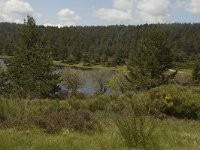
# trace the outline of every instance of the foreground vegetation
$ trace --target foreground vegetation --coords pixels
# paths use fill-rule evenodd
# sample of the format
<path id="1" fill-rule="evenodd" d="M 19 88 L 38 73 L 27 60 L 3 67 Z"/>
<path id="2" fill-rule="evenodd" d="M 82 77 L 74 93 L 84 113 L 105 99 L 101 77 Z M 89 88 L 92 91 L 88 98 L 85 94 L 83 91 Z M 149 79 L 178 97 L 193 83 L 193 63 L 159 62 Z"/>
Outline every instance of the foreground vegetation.
<path id="1" fill-rule="evenodd" d="M 132 93 L 128 93 L 121 95 L 112 94 L 108 95 L 91 96 L 71 97 L 64 100 L 32 99 L 9 99 L 1 97 L 0 106 L 0 149 L 53 149 L 92 149 L 128 149 L 132 148 L 151 149 L 195 149 L 199 149 L 200 139 L 199 121 L 200 107 L 200 88 L 194 87 L 185 87 L 176 85 L 160 86 L 147 92 Z M 136 136 L 139 141 L 135 141 Z"/>
<path id="2" fill-rule="evenodd" d="M 103 149 L 110 150 L 114 150 L 119 149 L 117 150 L 125 149 L 123 150 L 129 149 L 123 142 L 116 127 L 114 126 L 104 127 L 104 133 L 96 133 L 91 135 L 80 133 L 64 131 L 60 134 L 50 135 L 42 132 L 36 129 L 21 131 L 14 129 L 0 131 L 0 149 L 9 150 L 25 149 L 28 150 L 30 149 L 35 150 L 55 150 L 53 149 L 63 150 L 67 149 L 74 150 L 99 150 Z M 175 150 L 179 149 L 184 150 L 195 150 L 199 149 L 200 141 L 199 137 L 200 133 L 199 127 L 200 123 L 199 121 L 189 121 L 185 120 L 179 121 L 172 119 L 167 119 L 169 120 L 157 121 L 156 136 L 157 141 L 159 144 L 160 149 L 167 150 Z"/>

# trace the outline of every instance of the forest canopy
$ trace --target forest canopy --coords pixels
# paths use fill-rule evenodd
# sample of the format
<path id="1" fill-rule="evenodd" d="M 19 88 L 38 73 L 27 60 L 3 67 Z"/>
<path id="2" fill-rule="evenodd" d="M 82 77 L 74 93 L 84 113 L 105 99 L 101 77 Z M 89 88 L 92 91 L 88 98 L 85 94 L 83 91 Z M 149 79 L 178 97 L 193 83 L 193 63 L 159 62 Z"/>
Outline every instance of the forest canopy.
<path id="1" fill-rule="evenodd" d="M 144 25 L 132 26 L 134 25 L 126 26 L 122 25 L 108 26 L 75 26 L 59 28 L 57 27 L 50 27 L 38 26 L 42 33 L 44 43 L 46 47 L 52 54 L 54 60 L 61 60 L 67 63 L 75 63 L 84 62 L 85 65 L 96 64 L 101 64 L 106 66 L 110 66 L 121 65 L 125 64 L 130 57 L 135 54 L 135 52 L 138 48 L 138 43 L 145 35 L 146 30 L 151 27 L 160 28 L 165 34 L 167 39 L 168 45 L 174 54 L 174 58 L 176 62 L 183 62 L 189 59 L 193 60 L 193 56 L 200 52 L 200 46 L 198 42 L 200 41 L 200 24 L 182 24 L 177 23 L 173 24 L 162 24 Z M 19 24 L 4 23 L 0 23 L 0 55 L 14 55 L 13 45 L 20 41 L 20 32 L 24 26 Z"/>

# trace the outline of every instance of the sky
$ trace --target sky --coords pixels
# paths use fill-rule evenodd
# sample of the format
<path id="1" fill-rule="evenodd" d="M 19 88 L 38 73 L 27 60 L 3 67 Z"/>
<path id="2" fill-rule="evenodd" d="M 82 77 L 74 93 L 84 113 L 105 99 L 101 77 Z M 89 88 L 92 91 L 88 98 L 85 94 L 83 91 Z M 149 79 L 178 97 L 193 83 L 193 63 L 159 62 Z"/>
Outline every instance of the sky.
<path id="1" fill-rule="evenodd" d="M 113 25 L 118 24 L 131 25 L 135 25 L 149 23 L 172 23 L 176 22 L 181 23 L 200 23 L 200 0 L 0 0 L 0 22 L 8 22 L 23 23 L 23 21 L 27 15 L 33 16 L 36 20 L 37 24 L 41 25 L 50 26 L 79 26 L 104 25 Z"/>

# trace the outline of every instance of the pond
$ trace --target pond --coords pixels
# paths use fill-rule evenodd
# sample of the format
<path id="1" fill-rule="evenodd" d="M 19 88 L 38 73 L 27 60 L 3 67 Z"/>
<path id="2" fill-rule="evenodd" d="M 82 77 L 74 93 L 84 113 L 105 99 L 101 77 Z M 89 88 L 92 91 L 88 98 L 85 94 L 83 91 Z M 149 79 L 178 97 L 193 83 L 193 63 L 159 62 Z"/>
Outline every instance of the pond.
<path id="1" fill-rule="evenodd" d="M 79 68 L 73 68 L 69 67 L 71 68 L 56 68 L 56 73 L 60 73 L 65 70 L 68 69 L 77 70 L 81 72 L 79 73 L 82 73 L 84 77 L 85 83 L 84 81 L 84 85 L 80 88 L 79 87 L 78 92 L 89 95 L 92 95 L 99 91 L 99 86 L 94 76 L 94 73 L 100 70 L 98 69 L 87 69 L 83 68 L 85 69 Z M 104 78 L 103 80 L 105 81 L 103 81 L 106 86 L 108 82 L 108 81 L 110 78 L 114 73 L 114 71 L 112 71 L 106 70 L 108 71 L 104 71 L 103 78 Z M 67 92 L 67 89 L 60 83 L 57 85 L 61 88 L 62 92 Z M 5 61 L 2 59 L 0 59 L 0 66 L 6 66 Z M 110 89 L 106 87 L 107 90 L 106 90 L 105 94 L 107 94 L 111 93 L 111 89 Z"/>
<path id="2" fill-rule="evenodd" d="M 103 76 L 103 81 L 106 86 L 106 90 L 104 94 L 108 94 L 111 93 L 111 89 L 108 88 L 107 85 L 110 78 L 114 73 L 114 71 L 102 71 L 102 72 L 98 69 L 90 69 L 74 68 L 64 68 L 60 69 L 56 69 L 58 70 L 56 72 L 60 73 L 65 70 L 75 70 L 80 71 L 81 75 L 82 74 L 85 81 L 83 86 L 82 87 L 78 89 L 78 92 L 89 95 L 92 95 L 99 91 L 99 86 L 97 80 L 95 78 L 95 73 L 101 73 L 101 76 Z M 67 90 L 62 84 L 58 84 L 60 88 L 64 91 L 68 91 Z"/>
<path id="3" fill-rule="evenodd" d="M 5 66 L 5 63 L 3 59 L 0 59 L 0 66 Z"/>

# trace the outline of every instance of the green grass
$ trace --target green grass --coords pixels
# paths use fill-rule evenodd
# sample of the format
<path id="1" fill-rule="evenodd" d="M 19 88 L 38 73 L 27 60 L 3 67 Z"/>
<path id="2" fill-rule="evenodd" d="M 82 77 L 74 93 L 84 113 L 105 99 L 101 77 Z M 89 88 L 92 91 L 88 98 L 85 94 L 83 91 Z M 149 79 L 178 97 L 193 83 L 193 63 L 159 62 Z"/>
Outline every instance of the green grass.
<path id="1" fill-rule="evenodd" d="M 194 69 L 182 69 L 179 71 L 186 73 L 187 74 L 191 74 L 192 76 L 193 70 Z"/>
<path id="2" fill-rule="evenodd" d="M 60 61 L 53 61 L 53 64 L 57 66 L 66 67 L 83 68 L 81 69 L 103 69 L 117 71 L 127 71 L 127 66 L 124 65 L 124 66 L 107 67 L 100 65 L 94 65 L 88 66 L 84 66 L 83 63 L 75 64 L 71 65 L 66 63 L 64 63 Z"/>
<path id="3" fill-rule="evenodd" d="M 115 131 L 108 129 L 105 133 L 101 134 L 96 134 L 92 135 L 80 133 L 70 133 L 66 131 L 61 134 L 57 135 L 49 135 L 39 131 L 24 131 L 24 132 L 11 129 L 12 130 L 0 131 L 0 149 L 5 150 L 16 150 L 20 149 L 25 150 L 92 150 L 111 149 L 115 150 L 120 149 L 126 149 Z"/>
<path id="4" fill-rule="evenodd" d="M 0 55 L 0 59 L 8 59 L 12 57 L 12 56 Z"/>
<path id="5" fill-rule="evenodd" d="M 35 129 L 24 131 L 18 131 L 14 129 L 4 130 L 0 130 L 0 149 L 5 150 L 56 150 L 115 150 L 124 150 L 128 149 L 123 142 L 123 141 L 119 135 L 117 128 L 113 125 L 108 126 L 110 127 L 105 127 L 104 133 L 98 133 L 90 135 L 91 134 L 78 133 L 65 131 L 61 134 L 53 135 L 46 134 L 39 130 Z M 200 121 L 182 120 L 167 119 L 162 121 L 157 119 L 156 124 L 156 128 L 155 133 L 157 136 L 157 140 L 160 149 L 165 150 L 196 150 L 200 149 Z"/>
<path id="6" fill-rule="evenodd" d="M 57 66 L 66 67 L 82 68 L 83 69 L 103 69 L 117 71 L 126 71 L 128 70 L 126 65 L 120 66 L 111 67 L 107 67 L 100 65 L 94 65 L 88 66 L 84 66 L 82 62 L 78 64 L 74 64 L 72 65 L 65 63 L 64 63 L 61 61 L 53 61 L 53 64 Z M 0 59 L 9 59 L 13 56 L 0 55 Z"/>
<path id="7" fill-rule="evenodd" d="M 82 62 L 78 64 L 71 64 L 73 65 L 65 63 L 64 63 L 61 61 L 53 61 L 53 64 L 57 66 L 66 67 L 82 68 L 83 69 L 103 69 L 117 71 L 128 71 L 127 67 L 126 65 L 120 66 L 111 67 L 107 67 L 100 65 L 94 65 L 88 66 L 84 66 Z M 183 69 L 179 70 L 179 74 L 180 73 L 192 74 L 192 69 Z M 0 55 L 0 59 L 9 59 L 13 56 Z"/>

